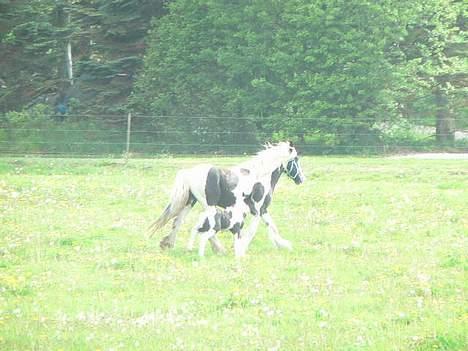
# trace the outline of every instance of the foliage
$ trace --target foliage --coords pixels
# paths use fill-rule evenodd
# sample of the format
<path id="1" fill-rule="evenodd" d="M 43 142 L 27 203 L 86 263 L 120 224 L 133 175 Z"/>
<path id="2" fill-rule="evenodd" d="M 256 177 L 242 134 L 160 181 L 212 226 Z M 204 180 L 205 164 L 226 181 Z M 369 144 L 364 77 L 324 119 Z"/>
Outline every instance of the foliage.
<path id="1" fill-rule="evenodd" d="M 400 113 L 407 118 L 414 118 L 429 117 L 429 120 L 436 120 L 437 136 L 442 141 L 449 138 L 453 138 L 453 133 L 456 128 L 466 128 L 466 122 L 462 116 L 466 115 L 466 97 L 468 82 L 468 65 L 466 58 L 468 51 L 466 33 L 466 7 L 461 0 L 430 0 L 428 1 L 417 1 L 412 5 L 413 19 L 408 23 L 407 33 L 399 46 L 401 56 L 394 63 L 404 77 L 403 82 L 398 88 L 401 93 L 398 99 Z"/>
<path id="2" fill-rule="evenodd" d="M 385 57 L 385 48 L 397 40 L 404 28 L 395 19 L 400 13 L 392 11 L 392 1 L 377 6 L 369 2 L 355 1 L 318 1 L 313 3 L 298 1 L 217 2 L 185 0 L 172 2 L 169 14 L 155 23 L 151 34 L 144 69 L 137 86 L 138 90 L 134 101 L 138 107 L 154 114 L 177 116 L 171 124 L 180 125 L 185 115 L 252 116 L 253 127 L 260 132 L 284 132 L 303 141 L 309 133 L 321 132 L 338 134 L 336 143 L 355 143 L 351 134 L 372 133 L 371 126 L 385 109 L 385 92 L 391 85 L 391 67 Z"/>
<path id="3" fill-rule="evenodd" d="M 44 1 L 35 0 L 31 1 L 11 1 L 0 4 L 0 22 L 2 26 L 0 33 L 0 49 L 2 53 L 2 68 L 1 77 L 5 85 L 0 91 L 0 110 L 3 112 L 11 110 L 20 110 L 33 99 L 41 95 L 46 95 L 60 83 L 59 68 L 63 70 L 63 66 L 60 62 L 62 57 L 60 36 L 64 36 L 68 34 L 56 25 L 53 1 Z"/>
<path id="4" fill-rule="evenodd" d="M 80 102 L 80 112 L 113 113 L 121 111 L 131 91 L 135 72 L 139 68 L 144 47 L 143 41 L 151 18 L 163 15 L 163 1 L 135 0 L 92 1 L 80 0 L 76 1 L 66 0 L 35 0 L 8 2 L 0 5 L 0 25 L 5 26 L 0 35 L 0 50 L 6 53 L 2 63 L 7 67 L 1 74 L 7 88 L 0 90 L 0 111 L 18 110 L 39 103 L 46 103 L 54 107 L 59 103 L 66 102 L 73 97 Z M 66 46 L 70 42 L 74 66 L 74 81 L 70 82 L 65 72 Z"/>
<path id="5" fill-rule="evenodd" d="M 164 12 L 163 8 L 164 0 L 115 0 L 111 1 L 97 0 L 86 6 L 87 11 L 76 20 L 81 28 L 92 28 L 86 34 L 86 40 L 91 41 L 86 51 L 81 53 L 77 66 L 78 81 L 80 92 L 83 96 L 81 100 L 83 112 L 95 113 L 100 110 L 108 114 L 122 113 L 126 108 L 127 100 L 133 88 L 134 75 L 140 67 L 145 46 L 144 39 L 147 33 L 151 19 L 160 17 Z M 78 10 L 83 12 L 83 8 Z"/>
<path id="6" fill-rule="evenodd" d="M 340 147 L 356 145 L 378 145 L 380 138 L 374 123 L 401 118 L 402 111 L 407 119 L 409 105 L 419 113 L 410 113 L 412 117 L 432 116 L 427 123 L 434 123 L 437 106 L 434 101 L 429 105 L 421 98 L 428 94 L 423 82 L 447 76 L 449 70 L 463 70 L 461 56 L 449 58 L 450 63 L 442 58 L 438 59 L 455 39 L 462 43 L 460 23 L 461 2 L 445 0 L 419 1 L 383 1 L 378 4 L 368 1 L 316 1 L 312 3 L 298 0 L 270 2 L 179 0 L 170 4 L 168 15 L 154 23 L 154 28 L 150 34 L 145 66 L 138 82 L 134 102 L 135 108 L 146 113 L 171 116 L 160 128 L 178 127 L 186 129 L 188 138 L 192 130 L 205 127 L 200 121 L 190 122 L 184 116 L 224 116 L 226 121 L 209 128 L 221 131 L 229 127 L 231 117 L 249 116 L 249 120 L 236 122 L 256 134 L 259 139 L 279 133 L 302 143 L 320 134 Z"/>
<path id="7" fill-rule="evenodd" d="M 328 152 L 333 148 L 342 152 L 360 152 L 367 149 L 380 149 L 390 139 L 376 126 L 406 120 L 411 124 L 436 128 L 436 139 L 442 145 L 453 146 L 454 130 L 466 128 L 467 47 L 466 34 L 466 9 L 461 0 L 385 0 L 381 1 L 343 0 L 226 1 L 202 0 L 59 0 L 0 1 L 0 49 L 3 55 L 0 82 L 0 112 L 20 111 L 38 104 L 47 104 L 53 113 L 94 115 L 105 121 L 130 111 L 159 116 L 141 123 L 139 127 L 158 131 L 144 138 L 158 144 L 216 145 L 228 150 L 233 145 L 255 145 L 266 140 L 289 138 L 315 152 Z M 71 81 L 66 70 L 68 47 L 71 47 L 74 77 Z"/>
<path id="8" fill-rule="evenodd" d="M 105 120 L 90 120 L 74 117 L 69 117 L 65 119 L 63 115 L 53 113 L 47 105 L 38 104 L 31 108 L 18 112 L 8 112 L 0 122 L 0 130 L 5 131 L 0 137 L 0 152 L 7 154 L 77 154 L 81 155 L 94 154 L 121 154 L 125 149 L 125 131 L 121 128 L 112 124 Z"/>

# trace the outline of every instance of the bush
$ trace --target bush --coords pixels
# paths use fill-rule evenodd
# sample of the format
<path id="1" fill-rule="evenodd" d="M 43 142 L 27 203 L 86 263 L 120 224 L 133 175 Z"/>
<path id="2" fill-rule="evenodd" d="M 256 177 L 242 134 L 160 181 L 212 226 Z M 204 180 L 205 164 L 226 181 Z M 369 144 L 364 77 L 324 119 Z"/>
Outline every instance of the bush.
<path id="1" fill-rule="evenodd" d="M 53 121 L 47 117 L 50 113 L 49 107 L 45 105 L 39 104 L 29 109 L 18 112 L 16 111 L 12 111 L 5 114 L 2 125 L 5 125 L 5 132 L 1 141 L 2 145 L 2 152 L 9 153 L 23 152 L 26 153 L 34 153 L 40 151 L 44 138 L 36 131 L 41 130 L 50 130 L 53 126 Z"/>
<path id="2" fill-rule="evenodd" d="M 102 120 L 91 119 L 85 116 L 54 115 L 48 106 L 39 104 L 31 108 L 20 112 L 9 112 L 5 114 L 1 123 L 3 132 L 0 136 L 1 153 L 11 154 L 76 154 L 80 155 L 91 154 L 121 154 L 125 149 L 125 125 L 110 125 Z"/>
<path id="3" fill-rule="evenodd" d="M 435 133 L 435 127 L 433 127 L 422 125 L 417 125 L 406 119 L 398 119 L 398 120 L 386 123 L 382 123 L 374 127 L 379 130 L 381 134 L 381 141 L 386 147 L 391 149 L 396 148 L 403 150 L 426 150 L 435 148 L 436 144 Z"/>

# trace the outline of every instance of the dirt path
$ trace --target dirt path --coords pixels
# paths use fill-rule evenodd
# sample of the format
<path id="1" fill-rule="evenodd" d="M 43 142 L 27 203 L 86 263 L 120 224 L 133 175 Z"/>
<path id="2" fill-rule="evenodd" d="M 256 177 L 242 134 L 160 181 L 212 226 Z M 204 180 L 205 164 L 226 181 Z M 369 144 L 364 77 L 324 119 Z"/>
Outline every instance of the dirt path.
<path id="1" fill-rule="evenodd" d="M 423 159 L 446 160 L 468 160 L 468 153 L 418 153 L 416 154 L 399 155 L 389 157 L 391 158 L 396 159 L 414 158 L 412 159 Z"/>

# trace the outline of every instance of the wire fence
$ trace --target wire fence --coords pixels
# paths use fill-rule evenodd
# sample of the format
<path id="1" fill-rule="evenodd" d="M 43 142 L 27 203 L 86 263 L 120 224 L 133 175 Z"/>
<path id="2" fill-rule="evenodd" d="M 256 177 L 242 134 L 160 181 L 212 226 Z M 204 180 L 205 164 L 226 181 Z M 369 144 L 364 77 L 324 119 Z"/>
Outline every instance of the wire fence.
<path id="1" fill-rule="evenodd" d="M 42 115 L 35 118 L 12 118 L 0 117 L 0 155 L 31 155 L 71 157 L 120 157 L 124 156 L 143 157 L 171 154 L 235 155 L 248 154 L 258 151 L 265 142 L 273 142 L 287 139 L 293 140 L 302 154 L 373 154 L 428 151 L 468 152 L 468 131 L 461 128 L 450 133 L 439 133 L 436 138 L 435 121 L 427 118 L 371 122 L 367 119 L 315 118 L 299 117 L 278 119 L 243 116 L 239 117 L 211 116 L 117 115 L 80 115 Z M 451 123 L 457 128 L 463 121 L 459 119 L 452 119 Z M 440 138 L 450 140 L 450 143 L 440 144 Z"/>

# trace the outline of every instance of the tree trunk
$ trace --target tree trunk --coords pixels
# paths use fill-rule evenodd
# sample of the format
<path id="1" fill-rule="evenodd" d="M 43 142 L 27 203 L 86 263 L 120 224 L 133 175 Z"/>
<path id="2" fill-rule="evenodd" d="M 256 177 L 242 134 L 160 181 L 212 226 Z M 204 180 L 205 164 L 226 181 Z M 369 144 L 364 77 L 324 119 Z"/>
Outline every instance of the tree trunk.
<path id="1" fill-rule="evenodd" d="M 68 39 L 67 46 L 66 62 L 67 72 L 68 78 L 70 85 L 73 85 L 73 69 L 72 50 L 71 41 L 72 40 Z M 67 19 L 67 25 L 70 25 L 71 20 L 71 16 L 72 15 L 68 14 Z"/>
<path id="2" fill-rule="evenodd" d="M 439 145 L 444 146 L 451 146 L 454 144 L 455 126 L 455 122 L 450 110 L 449 101 L 446 91 L 438 87 L 435 92 L 436 114 L 436 138 Z"/>
<path id="3" fill-rule="evenodd" d="M 72 50 L 71 41 L 69 37 L 67 38 L 63 38 L 59 43 L 62 54 L 58 58 L 58 72 L 59 78 L 61 82 L 60 86 L 60 90 L 63 91 L 67 89 L 71 85 L 73 85 L 73 71 Z M 63 4 L 57 6 L 55 10 L 56 14 L 56 23 L 57 27 L 65 29 L 70 25 L 71 20 L 71 16 L 69 13 L 67 14 Z"/>

